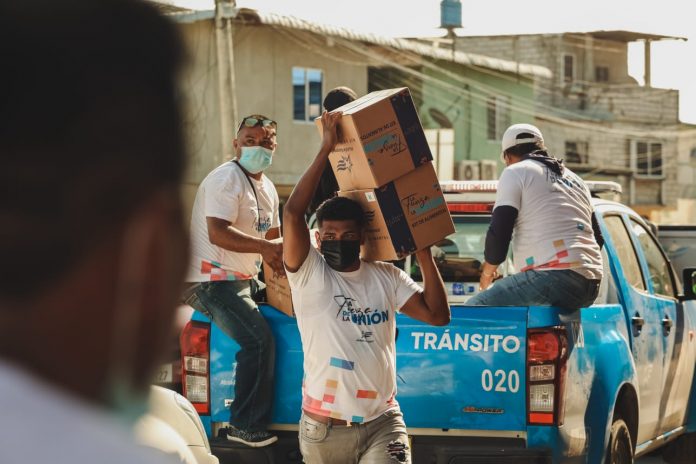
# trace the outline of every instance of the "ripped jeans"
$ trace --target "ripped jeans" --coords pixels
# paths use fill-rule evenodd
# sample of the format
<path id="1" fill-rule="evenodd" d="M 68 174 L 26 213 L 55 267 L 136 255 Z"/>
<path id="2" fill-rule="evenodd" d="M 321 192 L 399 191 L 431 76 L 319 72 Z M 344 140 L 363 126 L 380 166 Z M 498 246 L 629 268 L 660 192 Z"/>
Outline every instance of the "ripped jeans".
<path id="1" fill-rule="evenodd" d="M 397 410 L 392 410 L 367 423 L 348 426 L 338 426 L 319 422 L 303 414 L 300 419 L 299 434 L 300 448 L 305 464 L 320 464 L 324 463 L 339 464 L 393 464 L 404 463 L 411 464 L 411 453 L 407 432 L 402 413 Z"/>

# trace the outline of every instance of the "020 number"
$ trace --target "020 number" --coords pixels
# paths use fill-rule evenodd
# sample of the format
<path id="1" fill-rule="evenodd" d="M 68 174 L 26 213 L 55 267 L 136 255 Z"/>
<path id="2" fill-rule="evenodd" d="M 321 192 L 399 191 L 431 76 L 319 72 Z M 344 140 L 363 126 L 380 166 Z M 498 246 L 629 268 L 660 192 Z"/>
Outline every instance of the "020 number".
<path id="1" fill-rule="evenodd" d="M 488 369 L 482 371 L 481 381 L 483 390 L 489 392 L 495 389 L 496 392 L 510 392 L 514 393 L 518 392 L 520 383 L 519 373 L 514 370 L 507 372 L 503 370 L 499 369 L 494 372 Z"/>

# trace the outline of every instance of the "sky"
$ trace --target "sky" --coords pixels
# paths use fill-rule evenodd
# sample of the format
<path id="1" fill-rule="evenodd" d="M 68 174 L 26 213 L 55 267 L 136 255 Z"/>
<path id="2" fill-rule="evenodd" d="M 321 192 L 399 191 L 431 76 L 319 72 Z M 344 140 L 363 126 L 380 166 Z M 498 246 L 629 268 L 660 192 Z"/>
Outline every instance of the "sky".
<path id="1" fill-rule="evenodd" d="M 687 42 L 670 40 L 652 43 L 652 87 L 680 89 L 680 117 L 682 121 L 696 124 L 696 4 L 693 0 L 584 0 L 580 2 L 565 0 L 527 0 L 523 2 L 515 0 L 462 0 L 462 28 L 456 32 L 460 35 L 472 35 L 565 32 L 583 32 L 597 30 L 624 30 L 688 38 Z M 237 0 L 237 6 L 257 9 L 348 28 L 361 32 L 370 32 L 386 36 L 403 37 L 444 35 L 439 28 L 440 0 Z M 643 43 L 629 45 L 629 73 L 642 84 L 643 78 Z M 201 8 L 211 8 L 214 0 L 171 0 L 171 2 Z"/>

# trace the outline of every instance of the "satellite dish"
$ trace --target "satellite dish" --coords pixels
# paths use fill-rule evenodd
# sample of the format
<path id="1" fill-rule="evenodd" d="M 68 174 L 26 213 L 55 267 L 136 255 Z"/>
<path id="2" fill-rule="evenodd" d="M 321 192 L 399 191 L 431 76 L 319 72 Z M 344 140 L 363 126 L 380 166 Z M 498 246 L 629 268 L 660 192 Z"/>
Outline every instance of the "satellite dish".
<path id="1" fill-rule="evenodd" d="M 428 113 L 433 120 L 440 126 L 443 128 L 453 128 L 453 125 L 450 119 L 441 111 L 435 108 L 429 108 Z"/>

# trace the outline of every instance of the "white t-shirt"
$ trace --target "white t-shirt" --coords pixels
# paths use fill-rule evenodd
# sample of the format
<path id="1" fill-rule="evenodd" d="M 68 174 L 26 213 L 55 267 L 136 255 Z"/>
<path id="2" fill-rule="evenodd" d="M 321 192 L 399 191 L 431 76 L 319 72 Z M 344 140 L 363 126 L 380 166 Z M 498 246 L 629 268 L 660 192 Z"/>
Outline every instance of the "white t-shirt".
<path id="1" fill-rule="evenodd" d="M 16 367 L 0 362 L 0 464 L 79 464 L 84 463 L 117 464 L 133 463 L 142 464 L 171 464 L 181 462 L 156 450 L 138 445 L 130 431 L 105 413 L 49 386 Z"/>
<path id="2" fill-rule="evenodd" d="M 359 270 L 350 272 L 338 272 L 329 267 L 323 257 L 313 246 L 297 273 L 287 272 L 304 353 L 303 409 L 316 414 L 352 422 L 364 422 L 372 420 L 390 409 L 398 409 L 396 394 L 395 337 L 395 315 L 413 294 L 422 290 L 405 272 L 388 263 L 362 261 Z"/>
<path id="3" fill-rule="evenodd" d="M 602 262 L 600 250 L 594 238 L 591 220 L 592 208 L 589 191 L 583 181 L 566 167 L 562 176 L 557 175 L 542 163 L 527 158 L 506 168 L 499 179 L 495 207 L 506 205 L 516 208 L 518 212 L 512 239 L 513 257 L 516 271 L 571 269 L 590 279 L 602 279 Z"/>
<path id="4" fill-rule="evenodd" d="M 279 198 L 273 183 L 263 174 L 260 181 L 246 176 L 239 165 L 231 161 L 223 164 L 211 172 L 199 186 L 193 208 L 191 220 L 191 258 L 187 281 L 192 282 L 251 279 L 258 274 L 261 264 L 261 255 L 256 253 L 240 253 L 227 250 L 212 244 L 209 239 L 206 217 L 213 217 L 229 221 L 237 230 L 252 236 L 263 238 L 270 229 L 279 227 Z"/>

